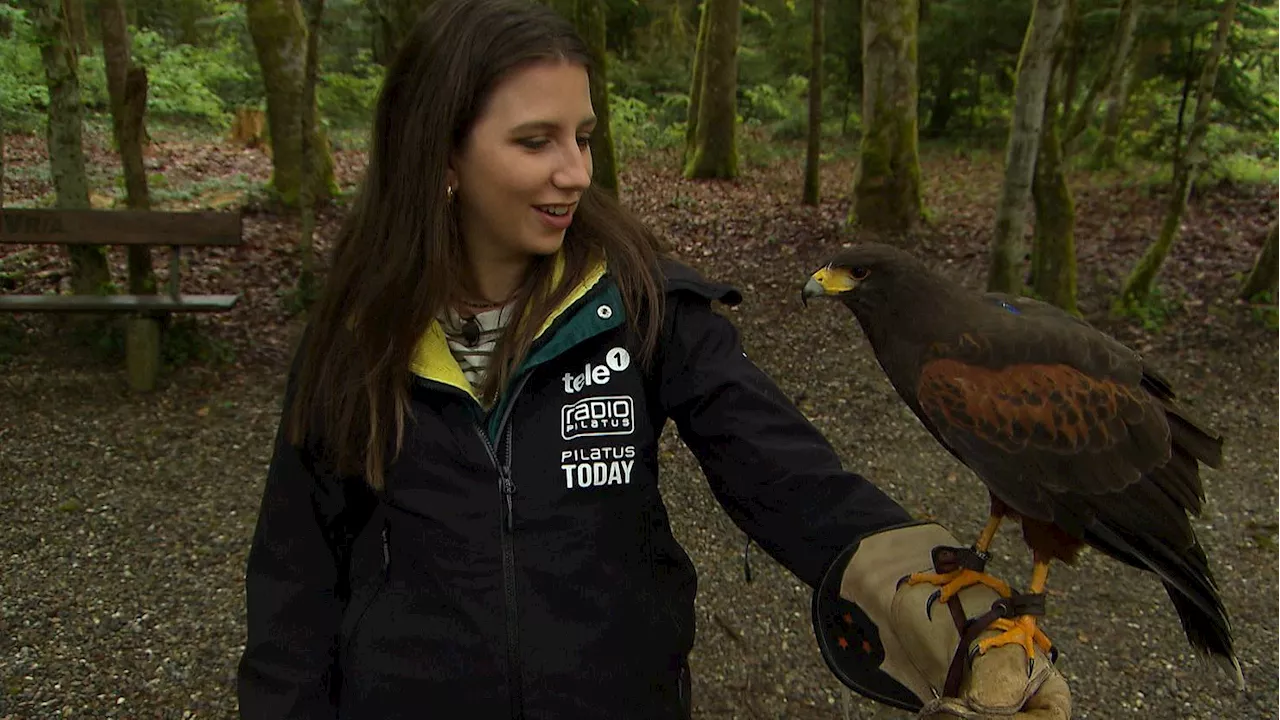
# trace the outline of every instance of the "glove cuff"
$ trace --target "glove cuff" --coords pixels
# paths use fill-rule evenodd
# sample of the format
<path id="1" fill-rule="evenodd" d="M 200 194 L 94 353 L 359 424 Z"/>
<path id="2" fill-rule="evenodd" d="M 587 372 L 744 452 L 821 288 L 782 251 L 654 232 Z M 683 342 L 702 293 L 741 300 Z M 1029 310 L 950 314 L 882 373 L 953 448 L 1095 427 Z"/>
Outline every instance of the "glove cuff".
<path id="1" fill-rule="evenodd" d="M 912 573 L 931 569 L 931 549 L 940 545 L 955 545 L 959 542 L 939 524 L 925 522 L 912 522 L 885 528 L 857 539 L 836 556 L 816 588 L 812 599 L 811 616 L 820 651 L 831 672 L 848 687 L 873 700 L 912 712 L 921 711 L 924 701 L 936 696 L 923 676 L 902 661 L 906 654 L 888 624 L 893 595 L 901 578 Z M 844 590 L 845 581 L 854 582 L 868 589 L 878 589 L 874 597 L 864 597 L 864 593 Z M 951 625 L 944 612 L 938 616 Z"/>
<path id="2" fill-rule="evenodd" d="M 831 671 L 847 686 L 875 700 L 914 712 L 943 695 L 959 695 L 963 706 L 999 715 L 1005 710 L 1017 711 L 1054 670 L 1048 658 L 1037 650 L 1033 673 L 1028 678 L 1025 652 L 1018 646 L 995 648 L 977 659 L 961 684 L 953 666 L 966 622 L 1008 604 L 994 591 L 982 584 L 965 589 L 944 605 L 931 600 L 939 588 L 929 584 L 907 585 L 899 582 L 908 575 L 980 563 L 981 558 L 964 549 L 952 534 L 936 523 L 918 522 L 880 530 L 860 538 L 838 555 L 813 593 L 812 619 L 821 652 Z M 977 683 L 971 681 L 974 670 L 984 679 Z"/>

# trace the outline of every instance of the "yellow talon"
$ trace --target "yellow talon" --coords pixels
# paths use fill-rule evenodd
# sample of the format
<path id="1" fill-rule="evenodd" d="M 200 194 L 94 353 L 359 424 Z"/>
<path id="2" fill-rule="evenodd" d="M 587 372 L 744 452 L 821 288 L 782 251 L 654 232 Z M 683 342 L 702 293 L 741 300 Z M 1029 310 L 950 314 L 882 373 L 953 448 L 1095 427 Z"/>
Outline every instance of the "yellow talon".
<path id="1" fill-rule="evenodd" d="M 940 593 L 936 600 L 945 602 L 967 587 L 982 585 L 989 587 L 1003 597 L 1008 599 L 1011 595 L 1011 590 L 1007 584 L 991 575 L 967 569 L 963 569 L 946 573 L 915 573 L 908 577 L 907 583 L 911 585 L 926 583 L 941 586 Z"/>
<path id="2" fill-rule="evenodd" d="M 1034 656 L 1034 649 L 1037 645 L 1044 653 L 1050 653 L 1052 646 L 1051 641 L 1039 630 L 1034 616 L 1024 615 L 1012 620 L 1000 618 L 992 621 L 991 629 L 1000 630 L 1002 634 L 980 640 L 976 646 L 978 654 L 984 654 L 992 648 L 1016 643 L 1024 648 L 1029 662 Z"/>

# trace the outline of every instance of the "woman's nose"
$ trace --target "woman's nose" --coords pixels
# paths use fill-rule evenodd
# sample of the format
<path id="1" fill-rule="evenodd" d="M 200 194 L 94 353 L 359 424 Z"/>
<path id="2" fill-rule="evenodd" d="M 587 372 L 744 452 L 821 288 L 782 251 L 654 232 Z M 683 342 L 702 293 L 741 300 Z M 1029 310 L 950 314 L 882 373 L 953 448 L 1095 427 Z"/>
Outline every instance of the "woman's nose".
<path id="1" fill-rule="evenodd" d="M 582 190 L 590 185 L 593 167 L 591 154 L 589 146 L 584 148 L 578 146 L 575 142 L 560 155 L 560 164 L 553 176 L 553 183 L 558 187 L 563 189 Z"/>

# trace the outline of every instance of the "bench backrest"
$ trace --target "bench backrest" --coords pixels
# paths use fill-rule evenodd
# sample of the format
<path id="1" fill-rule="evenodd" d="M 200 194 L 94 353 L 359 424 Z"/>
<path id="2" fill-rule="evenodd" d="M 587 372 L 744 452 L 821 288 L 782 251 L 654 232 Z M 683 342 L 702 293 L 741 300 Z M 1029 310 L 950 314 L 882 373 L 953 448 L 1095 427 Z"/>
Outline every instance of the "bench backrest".
<path id="1" fill-rule="evenodd" d="M 115 210 L 2 209 L 0 213 L 0 244 L 46 244 L 232 246 L 241 244 L 242 219 L 239 212 L 180 212 Z"/>

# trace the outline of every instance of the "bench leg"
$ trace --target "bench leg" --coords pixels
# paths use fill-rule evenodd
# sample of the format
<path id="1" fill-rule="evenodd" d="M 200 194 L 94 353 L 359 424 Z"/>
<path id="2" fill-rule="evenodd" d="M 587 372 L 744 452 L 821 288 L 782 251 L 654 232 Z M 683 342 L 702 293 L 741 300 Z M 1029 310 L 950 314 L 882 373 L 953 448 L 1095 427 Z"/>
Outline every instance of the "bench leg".
<path id="1" fill-rule="evenodd" d="M 128 320 L 126 335 L 126 356 L 129 385 L 134 391 L 147 392 L 154 390 L 157 383 L 160 366 L 160 325 L 156 319 L 147 317 L 133 317 Z"/>

